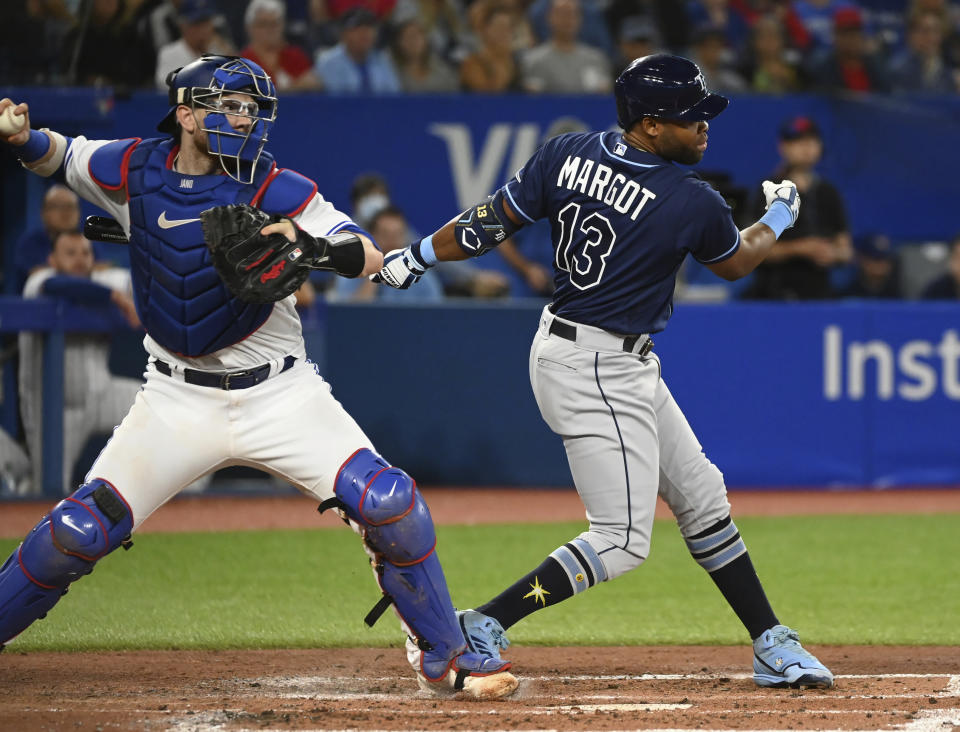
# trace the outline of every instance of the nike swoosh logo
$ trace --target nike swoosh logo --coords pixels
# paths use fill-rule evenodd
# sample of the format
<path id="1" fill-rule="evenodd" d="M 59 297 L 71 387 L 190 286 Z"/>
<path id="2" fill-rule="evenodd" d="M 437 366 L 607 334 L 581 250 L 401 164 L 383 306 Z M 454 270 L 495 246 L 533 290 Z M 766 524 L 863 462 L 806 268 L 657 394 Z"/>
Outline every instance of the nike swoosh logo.
<path id="1" fill-rule="evenodd" d="M 194 222 L 200 221 L 200 218 L 182 219 L 177 219 L 171 220 L 166 218 L 166 213 L 164 210 L 158 218 L 158 224 L 161 228 L 166 229 L 172 228 Z"/>

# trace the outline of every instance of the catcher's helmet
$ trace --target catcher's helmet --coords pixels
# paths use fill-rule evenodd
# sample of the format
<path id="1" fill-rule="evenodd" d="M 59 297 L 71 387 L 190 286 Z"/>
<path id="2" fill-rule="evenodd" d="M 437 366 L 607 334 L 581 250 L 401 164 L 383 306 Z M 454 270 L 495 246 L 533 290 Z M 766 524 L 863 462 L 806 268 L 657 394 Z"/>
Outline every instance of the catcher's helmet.
<path id="1" fill-rule="evenodd" d="M 248 59 L 240 57 L 204 54 L 201 58 L 167 74 L 169 110 L 158 125 L 158 131 L 177 134 L 176 109 L 181 105 L 208 110 L 202 124 L 208 133 L 210 152 L 218 157 L 225 172 L 241 182 L 250 182 L 253 177 L 253 170 L 267 140 L 269 130 L 276 118 L 277 106 L 276 89 L 270 77 L 259 65 Z M 235 103 L 223 105 L 223 94 L 242 93 L 252 96 L 256 109 Z M 248 129 L 234 129 L 226 118 L 230 117 L 246 117 L 251 121 Z"/>
<path id="2" fill-rule="evenodd" d="M 615 94 L 618 116 L 618 124 L 627 131 L 636 122 L 646 116 L 666 119 L 692 121 L 712 119 L 725 109 L 729 102 L 727 98 L 708 92 L 702 72 L 694 62 L 682 57 L 663 53 L 659 53 L 636 59 L 620 74 L 615 83 Z"/>

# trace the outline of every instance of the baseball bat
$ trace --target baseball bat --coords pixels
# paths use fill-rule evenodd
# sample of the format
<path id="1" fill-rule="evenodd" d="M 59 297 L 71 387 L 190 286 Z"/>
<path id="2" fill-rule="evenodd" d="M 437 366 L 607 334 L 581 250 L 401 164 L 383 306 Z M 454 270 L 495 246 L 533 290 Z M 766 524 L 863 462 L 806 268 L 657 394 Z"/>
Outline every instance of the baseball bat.
<path id="1" fill-rule="evenodd" d="M 85 218 L 83 229 L 83 235 L 89 240 L 113 243 L 128 243 L 127 237 L 121 225 L 115 220 L 111 218 L 97 215 L 92 215 Z"/>

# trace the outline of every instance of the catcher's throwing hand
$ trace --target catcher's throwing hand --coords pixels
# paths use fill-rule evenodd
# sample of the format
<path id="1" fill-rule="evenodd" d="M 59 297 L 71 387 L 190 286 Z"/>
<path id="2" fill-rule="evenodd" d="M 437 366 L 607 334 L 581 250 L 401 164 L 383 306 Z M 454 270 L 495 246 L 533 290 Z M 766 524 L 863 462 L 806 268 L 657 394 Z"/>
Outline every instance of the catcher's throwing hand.
<path id="1" fill-rule="evenodd" d="M 390 252 L 384 256 L 384 266 L 379 272 L 370 276 L 371 281 L 385 284 L 396 289 L 407 289 L 418 281 L 430 266 L 420 257 L 415 252 L 412 246 L 407 248 Z"/>
<path id="2" fill-rule="evenodd" d="M 762 189 L 765 196 L 766 202 L 765 210 L 769 210 L 770 206 L 777 202 L 781 202 L 786 205 L 792 215 L 791 226 L 795 224 L 798 216 L 800 205 L 800 197 L 796 185 L 791 181 L 786 179 L 778 183 L 767 180 L 762 183 Z"/>

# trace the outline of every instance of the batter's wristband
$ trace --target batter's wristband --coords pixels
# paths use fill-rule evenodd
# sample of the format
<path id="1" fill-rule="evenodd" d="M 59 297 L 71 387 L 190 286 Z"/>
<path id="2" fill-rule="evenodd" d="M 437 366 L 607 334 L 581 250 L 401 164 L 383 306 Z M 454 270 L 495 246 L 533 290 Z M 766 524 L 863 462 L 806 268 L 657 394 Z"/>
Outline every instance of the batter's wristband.
<path id="1" fill-rule="evenodd" d="M 31 129 L 28 141 L 20 147 L 17 154 L 20 160 L 29 164 L 42 158 L 49 150 L 51 143 L 50 139 L 45 133 Z"/>
<path id="2" fill-rule="evenodd" d="M 437 258 L 433 248 L 431 235 L 415 243 L 410 247 L 413 258 L 426 269 L 431 267 L 437 263 Z"/>
<path id="3" fill-rule="evenodd" d="M 779 200 L 774 200 L 765 214 L 759 219 L 759 223 L 763 223 L 772 229 L 778 239 L 783 232 L 793 224 L 793 215 L 789 206 L 785 201 Z"/>

